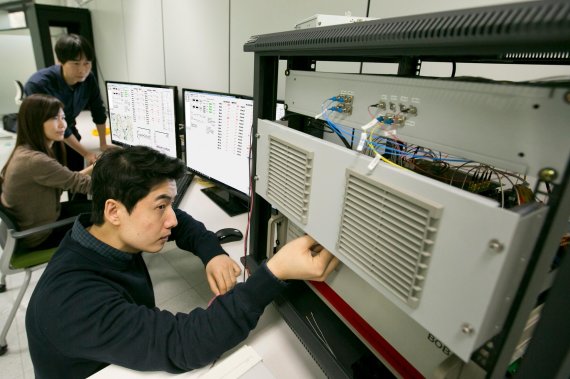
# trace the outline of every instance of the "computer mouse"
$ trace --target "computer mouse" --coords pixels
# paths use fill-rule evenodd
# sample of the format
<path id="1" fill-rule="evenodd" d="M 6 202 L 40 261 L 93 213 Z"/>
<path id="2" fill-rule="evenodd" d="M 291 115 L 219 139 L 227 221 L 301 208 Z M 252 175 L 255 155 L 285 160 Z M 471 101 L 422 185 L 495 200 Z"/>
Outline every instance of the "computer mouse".
<path id="1" fill-rule="evenodd" d="M 224 228 L 219 230 L 215 233 L 218 239 L 221 244 L 231 242 L 238 241 L 242 239 L 243 235 L 240 230 L 239 230 L 235 228 Z"/>

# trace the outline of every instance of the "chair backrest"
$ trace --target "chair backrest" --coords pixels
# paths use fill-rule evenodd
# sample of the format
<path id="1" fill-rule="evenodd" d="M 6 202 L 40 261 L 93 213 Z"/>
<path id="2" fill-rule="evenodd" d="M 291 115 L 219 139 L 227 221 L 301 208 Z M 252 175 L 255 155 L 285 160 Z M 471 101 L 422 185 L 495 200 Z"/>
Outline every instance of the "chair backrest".
<path id="1" fill-rule="evenodd" d="M 11 230 L 19 230 L 13 217 L 9 211 L 0 204 L 0 271 L 4 274 L 8 271 L 12 257 L 17 248 L 18 241 L 9 235 Z"/>
<path id="2" fill-rule="evenodd" d="M 8 238 L 9 230 L 18 230 L 17 225 L 12 216 L 7 209 L 0 205 L 0 246 L 3 250 L 5 247 L 5 245 Z"/>
<path id="3" fill-rule="evenodd" d="M 18 80 L 15 80 L 14 83 L 16 88 L 15 103 L 19 106 L 22 102 L 24 98 L 25 97 L 23 84 Z"/>
<path id="4" fill-rule="evenodd" d="M 23 269 L 34 267 L 47 263 L 51 258 L 57 247 L 43 248 L 39 249 L 26 247 L 22 242 L 22 235 L 14 236 L 15 232 L 21 233 L 30 231 L 30 229 L 25 231 L 19 228 L 11 212 L 0 205 L 0 272 L 6 275 L 19 272 Z M 70 218 L 45 225 L 53 228 L 62 225 L 74 223 L 75 218 Z M 31 229 L 40 229 L 41 232 L 41 227 Z"/>

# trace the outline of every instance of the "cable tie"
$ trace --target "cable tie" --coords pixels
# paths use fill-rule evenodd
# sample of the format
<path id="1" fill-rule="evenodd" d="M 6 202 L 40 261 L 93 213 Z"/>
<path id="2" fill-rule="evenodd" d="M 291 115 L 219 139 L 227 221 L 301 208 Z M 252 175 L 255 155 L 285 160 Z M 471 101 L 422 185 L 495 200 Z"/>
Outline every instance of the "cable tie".
<path id="1" fill-rule="evenodd" d="M 375 125 L 375 124 L 379 121 L 375 118 L 370 121 L 370 122 L 360 128 L 364 131 L 366 131 Z"/>
<path id="2" fill-rule="evenodd" d="M 360 152 L 361 151 L 363 150 L 364 144 L 367 138 L 368 134 L 364 132 L 360 134 L 362 135 L 361 136 L 356 150 Z"/>
<path id="3" fill-rule="evenodd" d="M 375 157 L 374 158 L 369 164 L 367 168 L 368 168 L 369 173 L 375 169 L 375 168 L 378 164 L 380 162 L 381 156 L 380 154 L 376 153 Z"/>
<path id="4" fill-rule="evenodd" d="M 392 129 L 390 130 L 383 130 L 381 134 L 382 136 L 387 137 L 393 137 L 397 135 L 397 131 L 396 129 Z"/>

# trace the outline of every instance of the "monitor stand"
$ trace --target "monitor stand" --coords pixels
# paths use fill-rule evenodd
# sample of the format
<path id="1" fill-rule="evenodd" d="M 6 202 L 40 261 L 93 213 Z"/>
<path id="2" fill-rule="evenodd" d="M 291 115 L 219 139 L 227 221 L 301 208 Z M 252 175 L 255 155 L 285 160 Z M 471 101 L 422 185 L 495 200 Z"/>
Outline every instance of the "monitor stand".
<path id="1" fill-rule="evenodd" d="M 248 201 L 244 199 L 239 196 L 232 193 L 229 190 L 215 186 L 202 189 L 202 192 L 207 196 L 221 208 L 230 216 L 235 216 L 249 211 L 249 205 Z"/>

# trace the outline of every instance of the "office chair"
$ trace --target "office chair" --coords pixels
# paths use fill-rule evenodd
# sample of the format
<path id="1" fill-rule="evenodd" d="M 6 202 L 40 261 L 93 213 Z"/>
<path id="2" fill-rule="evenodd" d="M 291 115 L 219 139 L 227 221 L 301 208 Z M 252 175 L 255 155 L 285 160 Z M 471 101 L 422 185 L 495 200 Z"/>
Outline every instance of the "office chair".
<path id="1" fill-rule="evenodd" d="M 38 269 L 45 267 L 47 263 L 51 258 L 56 248 L 41 250 L 28 249 L 22 246 L 21 240 L 25 237 L 43 231 L 53 229 L 57 227 L 73 223 L 76 217 L 69 218 L 52 223 L 25 230 L 19 230 L 13 216 L 5 208 L 0 205 L 0 293 L 6 291 L 6 276 L 22 272 L 25 272 L 25 277 L 6 321 L 0 333 L 0 356 L 5 354 L 7 350 L 7 345 L 6 338 L 10 327 L 13 321 L 30 281 L 32 272 Z"/>
<path id="2" fill-rule="evenodd" d="M 16 91 L 15 102 L 18 107 L 22 102 L 25 96 L 24 93 L 24 89 L 23 85 L 19 80 L 15 80 L 14 82 L 16 89 Z"/>

